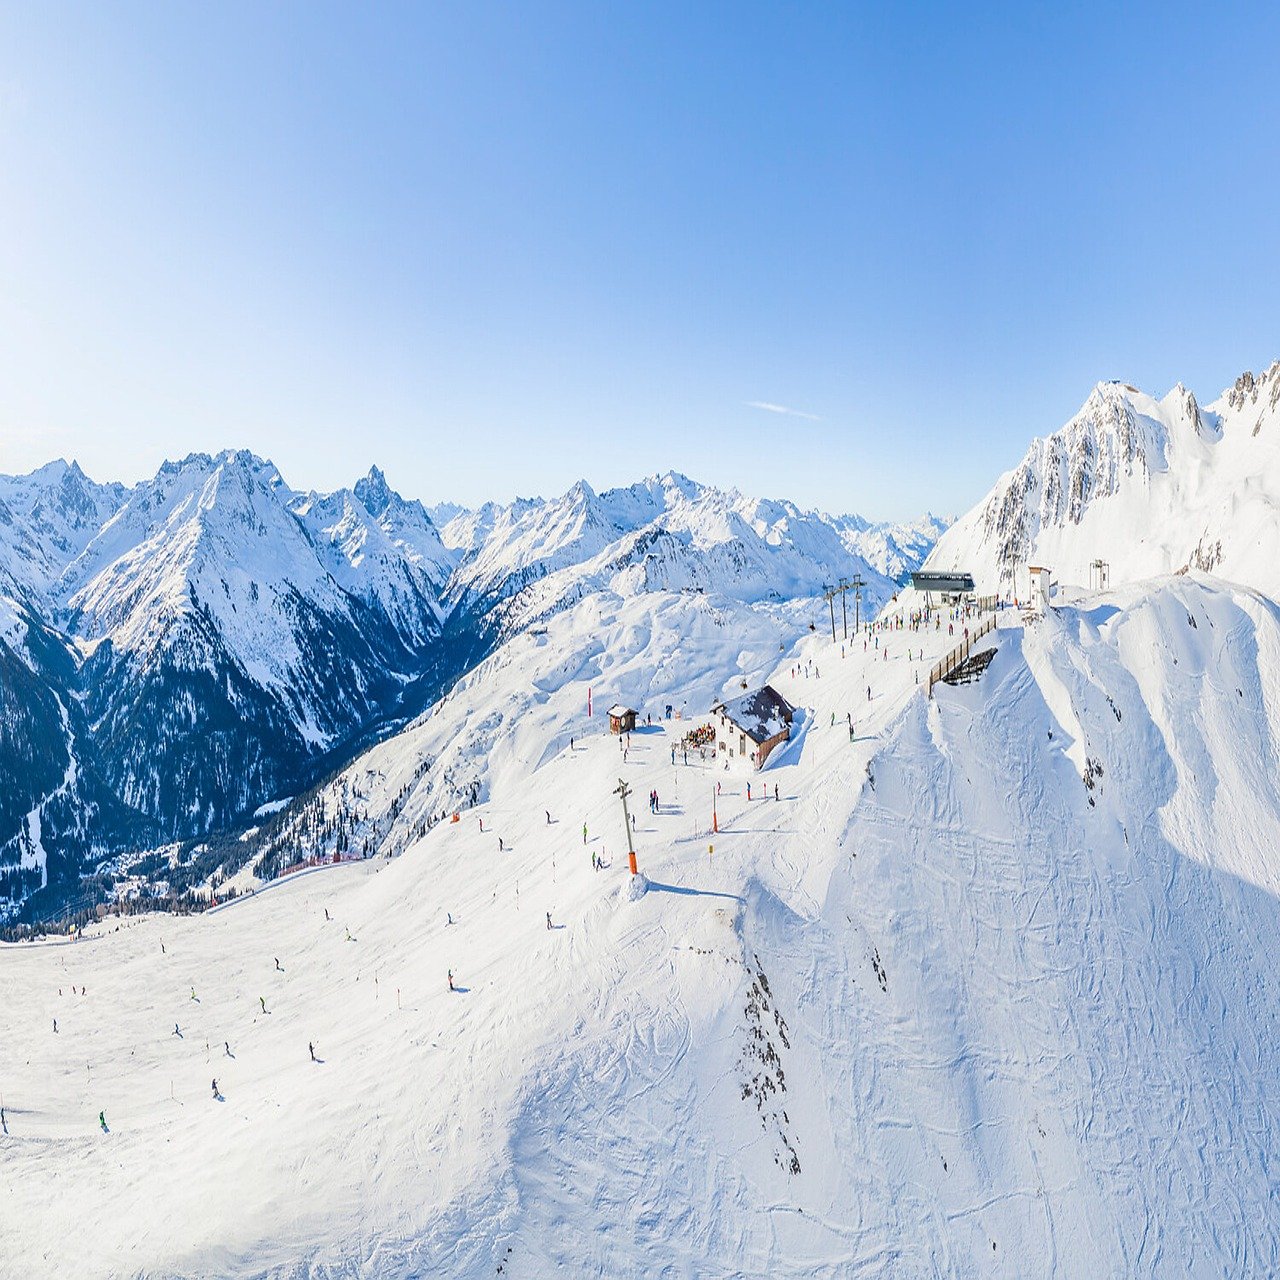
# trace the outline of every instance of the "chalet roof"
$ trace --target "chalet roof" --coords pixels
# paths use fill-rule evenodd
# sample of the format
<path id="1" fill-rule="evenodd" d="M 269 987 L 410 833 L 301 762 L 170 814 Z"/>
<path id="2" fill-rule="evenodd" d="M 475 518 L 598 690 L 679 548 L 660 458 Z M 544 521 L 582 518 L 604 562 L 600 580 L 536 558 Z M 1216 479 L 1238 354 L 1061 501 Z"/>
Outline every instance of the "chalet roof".
<path id="1" fill-rule="evenodd" d="M 616 704 L 608 710 L 608 715 L 612 717 L 619 718 L 637 714 L 634 710 L 620 704 Z"/>
<path id="2" fill-rule="evenodd" d="M 758 745 L 778 735 L 791 723 L 794 709 L 772 686 L 766 685 L 757 690 L 715 705 L 712 712 L 721 712 L 742 732 Z"/>

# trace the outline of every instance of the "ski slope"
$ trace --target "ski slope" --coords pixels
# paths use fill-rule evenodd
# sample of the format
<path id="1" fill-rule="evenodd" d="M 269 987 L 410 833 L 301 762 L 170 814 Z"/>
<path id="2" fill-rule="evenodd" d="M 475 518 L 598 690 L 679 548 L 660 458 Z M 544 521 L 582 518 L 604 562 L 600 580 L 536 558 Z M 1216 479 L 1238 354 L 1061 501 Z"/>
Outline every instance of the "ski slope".
<path id="1" fill-rule="evenodd" d="M 995 661 L 978 684 L 924 695 L 917 682 L 960 635 L 889 631 L 845 647 L 781 612 L 753 636 L 694 617 L 708 602 L 654 595 L 622 602 L 606 622 L 592 598 L 552 622 L 550 637 L 516 636 L 430 717 L 365 758 L 387 788 L 454 743 L 485 760 L 481 803 L 386 857 L 300 874 L 200 917 L 107 919 L 80 942 L 0 950 L 6 1034 L 0 1042 L 4 1264 L 16 1274 L 330 1276 L 702 1276 L 1239 1275 L 1277 1271 L 1280 986 L 1267 945 L 1280 923 L 1280 806 L 1273 786 L 1280 729 L 1280 632 L 1275 605 L 1246 590 L 1187 575 L 1076 602 L 1029 626 L 1002 615 Z M 589 683 L 598 709 L 630 694 L 643 714 L 690 699 L 688 727 L 715 670 L 722 689 L 765 674 L 803 712 L 794 742 L 760 775 L 670 757 L 676 721 L 637 731 L 628 747 L 582 722 Z M 629 878 L 616 784 L 630 784 L 642 881 Z"/>

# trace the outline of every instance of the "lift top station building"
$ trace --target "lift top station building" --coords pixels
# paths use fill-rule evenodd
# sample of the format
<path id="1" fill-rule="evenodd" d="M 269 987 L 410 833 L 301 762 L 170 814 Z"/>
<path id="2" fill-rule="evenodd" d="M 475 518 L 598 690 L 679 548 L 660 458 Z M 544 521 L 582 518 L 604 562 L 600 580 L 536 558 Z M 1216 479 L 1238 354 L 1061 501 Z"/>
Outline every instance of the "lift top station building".
<path id="1" fill-rule="evenodd" d="M 1052 586 L 1052 572 L 1050 568 L 1041 566 L 1030 566 L 1028 571 L 1030 583 L 1030 603 L 1032 608 L 1041 613 L 1047 611 L 1051 604 Z"/>
<path id="2" fill-rule="evenodd" d="M 945 572 L 931 571 L 919 571 L 911 573 L 911 584 L 914 589 L 925 594 L 931 604 L 935 595 L 945 604 L 960 603 L 975 594 L 976 588 L 972 573 L 954 570 Z"/>

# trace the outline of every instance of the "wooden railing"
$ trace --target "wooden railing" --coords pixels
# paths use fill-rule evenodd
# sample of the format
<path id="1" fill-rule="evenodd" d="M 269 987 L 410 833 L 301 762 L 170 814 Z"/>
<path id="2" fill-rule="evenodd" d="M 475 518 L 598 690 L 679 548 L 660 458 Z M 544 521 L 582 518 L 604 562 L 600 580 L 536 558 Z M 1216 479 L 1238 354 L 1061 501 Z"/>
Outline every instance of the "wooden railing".
<path id="1" fill-rule="evenodd" d="M 941 659 L 929 672 L 927 693 L 930 698 L 935 684 L 949 675 L 966 660 L 977 641 L 995 629 L 997 614 L 992 614 L 959 645 Z"/>

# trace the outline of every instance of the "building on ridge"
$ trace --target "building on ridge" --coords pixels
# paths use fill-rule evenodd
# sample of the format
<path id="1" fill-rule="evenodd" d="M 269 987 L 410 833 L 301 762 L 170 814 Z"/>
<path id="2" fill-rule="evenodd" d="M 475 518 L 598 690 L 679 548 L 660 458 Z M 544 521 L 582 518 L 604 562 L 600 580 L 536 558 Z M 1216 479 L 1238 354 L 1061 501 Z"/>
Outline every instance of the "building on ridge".
<path id="1" fill-rule="evenodd" d="M 756 769 L 762 768 L 775 747 L 789 739 L 794 709 L 770 684 L 736 698 L 718 703 L 712 708 L 712 715 L 716 717 L 716 753 L 730 760 L 750 762 Z"/>

